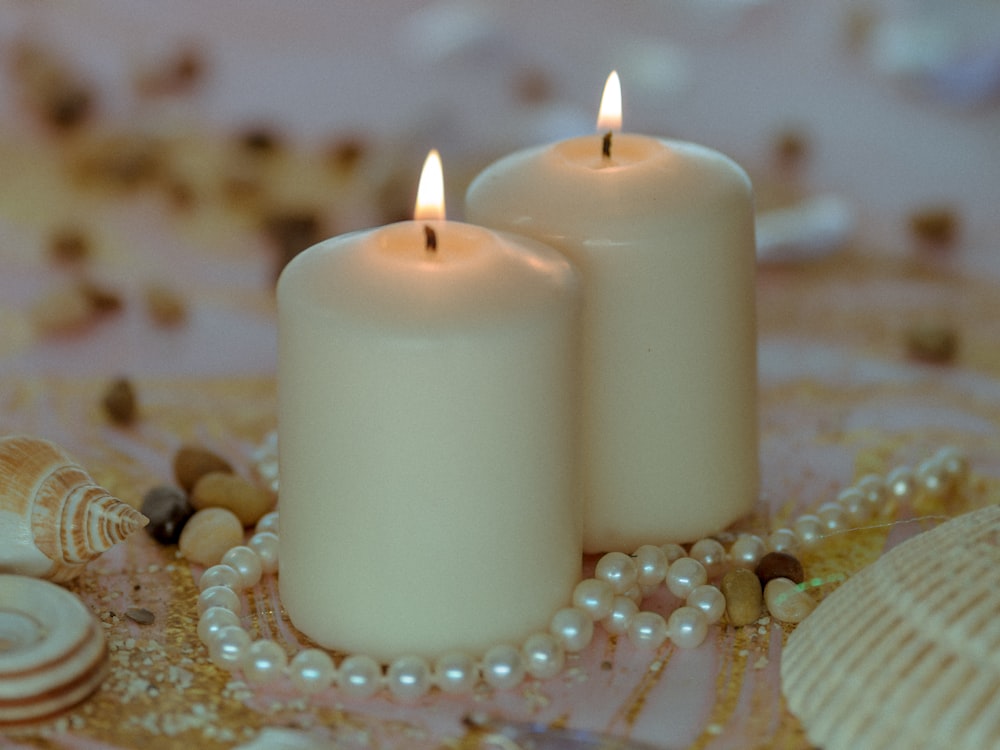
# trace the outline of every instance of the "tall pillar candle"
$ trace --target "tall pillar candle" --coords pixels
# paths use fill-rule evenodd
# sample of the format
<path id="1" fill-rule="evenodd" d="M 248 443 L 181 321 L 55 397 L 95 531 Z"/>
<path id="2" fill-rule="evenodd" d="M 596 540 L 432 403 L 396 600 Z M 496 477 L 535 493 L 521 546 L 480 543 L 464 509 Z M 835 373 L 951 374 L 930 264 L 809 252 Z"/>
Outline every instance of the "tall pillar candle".
<path id="1" fill-rule="evenodd" d="M 490 166 L 472 182 L 467 195 L 467 220 L 542 240 L 563 252 L 579 266 L 584 280 L 582 455 L 585 551 L 630 550 L 643 543 L 686 541 L 720 530 L 752 508 L 759 485 L 756 388 L 755 267 L 754 220 L 750 182 L 742 169 L 722 154 L 695 144 L 610 131 L 517 152 Z"/>
<path id="2" fill-rule="evenodd" d="M 570 262 L 548 247 L 462 223 L 428 220 L 400 223 L 324 241 L 296 257 L 283 272 L 278 285 L 279 347 L 280 595 L 293 624 L 323 646 L 387 660 L 406 653 L 431 657 L 452 650 L 478 651 L 543 630 L 581 575 L 581 515 L 576 506 L 576 470 L 573 440 L 576 400 L 572 384 L 578 344 L 579 279 Z"/>

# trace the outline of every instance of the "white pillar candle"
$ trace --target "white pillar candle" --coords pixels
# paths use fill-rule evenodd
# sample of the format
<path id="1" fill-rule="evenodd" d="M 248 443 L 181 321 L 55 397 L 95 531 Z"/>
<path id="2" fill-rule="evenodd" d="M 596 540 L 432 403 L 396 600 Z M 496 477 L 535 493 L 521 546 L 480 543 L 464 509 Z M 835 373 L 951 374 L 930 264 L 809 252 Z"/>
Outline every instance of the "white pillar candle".
<path id="1" fill-rule="evenodd" d="M 564 605 L 581 569 L 581 513 L 577 507 L 574 434 L 577 400 L 572 384 L 578 355 L 579 278 L 571 264 L 553 249 L 466 224 L 431 219 L 400 223 L 324 241 L 296 257 L 285 269 L 278 284 L 279 355 L 280 595 L 293 625 L 323 646 L 386 660 L 405 654 L 432 656 L 454 649 L 476 652 L 499 642 L 515 643 L 536 630 L 545 630 L 552 613 Z"/>
<path id="2" fill-rule="evenodd" d="M 572 139 L 515 153 L 489 167 L 473 181 L 467 195 L 467 220 L 486 226 L 514 231 L 554 246 L 578 264 L 584 279 L 582 465 L 586 551 L 631 550 L 644 543 L 690 540 L 719 530 L 750 510 L 758 491 L 754 223 L 751 187 L 744 170 L 724 155 L 698 145 L 618 132 Z M 613 73 L 605 98 L 605 110 L 617 78 Z M 620 89 L 616 115 L 620 125 Z M 604 130 L 618 125 L 599 122 Z"/>

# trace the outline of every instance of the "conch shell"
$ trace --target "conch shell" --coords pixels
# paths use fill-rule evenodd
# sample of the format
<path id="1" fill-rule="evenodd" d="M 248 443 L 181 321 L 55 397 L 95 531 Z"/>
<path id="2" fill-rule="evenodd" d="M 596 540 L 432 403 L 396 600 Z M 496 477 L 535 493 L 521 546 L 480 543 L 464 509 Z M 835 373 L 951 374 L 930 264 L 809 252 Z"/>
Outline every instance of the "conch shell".
<path id="1" fill-rule="evenodd" d="M 898 545 L 833 592 L 796 628 L 783 651 L 781 665 L 782 688 L 792 712 L 802 721 L 811 742 L 830 750 L 908 750 L 940 748 L 971 750 L 1000 747 L 1000 588 L 997 584 L 1000 561 L 1000 506 L 993 505 L 956 518 Z"/>
<path id="2" fill-rule="evenodd" d="M 46 440 L 21 436 L 0 437 L 0 571 L 61 581 L 69 580 L 79 574 L 85 564 L 148 523 L 147 518 L 94 483 L 93 479 L 58 446 Z"/>

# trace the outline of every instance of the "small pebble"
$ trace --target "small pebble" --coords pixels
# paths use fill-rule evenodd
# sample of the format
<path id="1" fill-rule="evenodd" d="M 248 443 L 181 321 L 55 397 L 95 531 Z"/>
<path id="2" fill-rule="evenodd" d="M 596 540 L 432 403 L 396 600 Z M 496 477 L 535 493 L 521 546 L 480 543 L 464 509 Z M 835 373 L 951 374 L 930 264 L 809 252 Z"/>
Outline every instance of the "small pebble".
<path id="1" fill-rule="evenodd" d="M 83 279 L 78 284 L 78 289 L 88 302 L 93 312 L 97 315 L 102 315 L 117 312 L 124 306 L 121 296 L 116 292 L 91 280 Z"/>
<path id="2" fill-rule="evenodd" d="M 56 231 L 49 241 L 49 253 L 52 259 L 59 263 L 78 263 L 88 258 L 92 252 L 89 239 L 83 231 L 74 227 L 63 227 Z"/>
<path id="3" fill-rule="evenodd" d="M 959 343 L 958 333 L 953 326 L 942 322 L 923 322 L 911 326 L 905 333 L 905 343 L 908 356 L 915 361 L 933 364 L 946 364 L 952 362 L 957 354 Z"/>
<path id="4" fill-rule="evenodd" d="M 334 172 L 347 176 L 353 173 L 364 157 L 369 149 L 367 144 L 362 136 L 346 135 L 333 142 L 328 148 L 325 161 Z"/>
<path id="5" fill-rule="evenodd" d="M 146 532 L 162 545 L 177 544 L 185 524 L 195 512 L 189 501 L 187 494 L 179 488 L 167 485 L 163 485 L 152 488 L 145 494 L 140 510 L 150 521 L 145 527 Z"/>
<path id="6" fill-rule="evenodd" d="M 244 537 L 244 528 L 238 517 L 231 511 L 225 508 L 214 507 L 198 510 L 185 525 L 179 537 L 179 549 L 182 556 L 191 562 L 206 566 L 218 564 L 225 553 L 230 549 L 243 543 Z"/>
<path id="7" fill-rule="evenodd" d="M 775 578 L 786 578 L 800 584 L 804 579 L 804 571 L 801 562 L 794 556 L 785 552 L 769 552 L 762 557 L 757 566 L 755 571 L 762 587 L 766 586 L 769 581 Z"/>
<path id="8" fill-rule="evenodd" d="M 266 156 L 274 154 L 280 150 L 282 143 L 281 137 L 274 131 L 266 126 L 255 126 L 246 130 L 238 137 L 239 145 L 244 152 L 255 156 Z"/>
<path id="9" fill-rule="evenodd" d="M 808 138 L 804 132 L 791 128 L 780 131 L 774 138 L 773 150 L 777 164 L 782 168 L 789 169 L 797 167 L 807 158 L 809 151 L 809 143 Z"/>
<path id="10" fill-rule="evenodd" d="M 124 613 L 126 617 L 139 624 L 146 625 L 151 624 L 155 621 L 155 617 L 154 613 L 147 609 L 143 608 L 129 608 Z"/>
<path id="11" fill-rule="evenodd" d="M 183 323 L 187 317 L 187 307 L 183 299 L 176 291 L 162 284 L 150 284 L 145 291 L 145 302 L 147 311 L 151 319 L 156 326 L 163 328 L 175 327 Z"/>
<path id="12" fill-rule="evenodd" d="M 959 220 L 957 212 L 949 206 L 933 206 L 914 211 L 909 217 L 909 227 L 912 234 L 919 240 L 928 244 L 943 247 L 951 244 L 956 240 L 959 227 Z"/>
<path id="13" fill-rule="evenodd" d="M 213 472 L 227 472 L 232 473 L 233 468 L 229 462 L 215 453 L 205 448 L 194 445 L 185 445 L 178 450 L 173 459 L 173 469 L 175 477 L 180 487 L 186 492 L 190 493 L 199 479 L 206 474 Z"/>
<path id="14" fill-rule="evenodd" d="M 778 621 L 793 624 L 798 623 L 805 619 L 817 606 L 816 600 L 805 591 L 800 589 L 796 583 L 786 578 L 773 578 L 764 589 L 764 599 L 769 613 Z"/>
<path id="15" fill-rule="evenodd" d="M 135 390 L 128 378 L 118 378 L 108 386 L 102 398 L 102 404 L 106 415 L 112 423 L 121 426 L 127 426 L 134 423 L 138 415 L 137 400 Z"/>
<path id="16" fill-rule="evenodd" d="M 191 494 L 191 504 L 197 510 L 213 507 L 226 508 L 236 514 L 244 526 L 248 527 L 253 525 L 273 507 L 274 499 L 268 491 L 235 474 L 227 472 L 211 472 L 202 476 L 195 485 Z"/>
<path id="17" fill-rule="evenodd" d="M 734 568 L 726 573 L 723 577 L 719 587 L 726 600 L 726 612 L 729 622 L 735 626 L 741 626 L 749 624 L 757 620 L 760 615 L 763 601 L 760 581 L 753 572 L 745 568 Z"/>

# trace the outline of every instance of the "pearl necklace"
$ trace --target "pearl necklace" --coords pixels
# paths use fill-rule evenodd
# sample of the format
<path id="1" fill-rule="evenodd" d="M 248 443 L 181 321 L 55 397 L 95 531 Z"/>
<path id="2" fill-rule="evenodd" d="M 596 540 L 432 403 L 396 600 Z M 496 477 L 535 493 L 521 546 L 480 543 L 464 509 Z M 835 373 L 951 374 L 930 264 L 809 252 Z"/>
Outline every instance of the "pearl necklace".
<path id="1" fill-rule="evenodd" d="M 643 545 L 632 554 L 609 552 L 597 561 L 594 577 L 581 580 L 572 591 L 571 605 L 554 613 L 547 632 L 534 633 L 518 646 L 498 643 L 477 659 L 461 652 L 446 653 L 432 664 L 418 656 L 401 656 L 384 670 L 370 655 L 353 654 L 336 663 L 325 649 L 304 648 L 289 661 L 283 646 L 270 639 L 253 640 L 241 624 L 242 607 L 239 592 L 257 585 L 262 576 L 278 572 L 278 512 L 269 513 L 260 520 L 247 543 L 228 550 L 219 564 L 206 569 L 199 580 L 198 634 L 214 664 L 230 672 L 240 670 L 249 684 L 264 684 L 286 677 L 302 694 L 315 694 L 335 684 L 348 696 L 369 697 L 386 688 L 396 699 L 416 700 L 435 687 L 445 693 L 471 693 L 482 682 L 496 689 L 514 688 L 529 676 L 540 680 L 555 677 L 563 670 L 567 654 L 580 652 L 590 644 L 597 622 L 611 635 L 628 638 L 638 650 L 655 650 L 669 639 L 677 648 L 695 648 L 705 640 L 710 625 L 719 622 L 726 610 L 725 597 L 708 579 L 727 565 L 753 570 L 767 551 L 795 553 L 829 535 L 860 526 L 899 503 L 910 502 L 920 493 L 939 498 L 954 490 L 967 476 L 967 459 L 956 449 L 948 446 L 913 469 L 898 466 L 884 478 L 868 474 L 811 514 L 800 515 L 789 527 L 773 530 L 766 539 L 747 533 L 737 535 L 728 552 L 718 539 L 703 538 L 686 549 L 679 544 Z M 662 584 L 685 603 L 665 618 L 657 612 L 640 609 L 642 602 Z M 256 455 L 258 472 L 277 489 L 276 447 L 271 441 Z M 789 592 L 802 597 L 809 584 L 798 584 Z M 780 620 L 782 610 L 768 602 L 771 615 Z"/>

